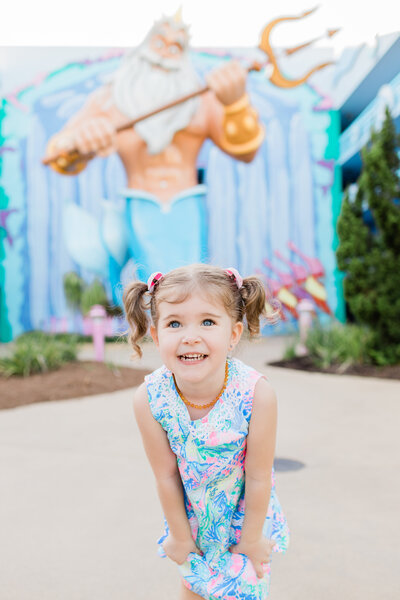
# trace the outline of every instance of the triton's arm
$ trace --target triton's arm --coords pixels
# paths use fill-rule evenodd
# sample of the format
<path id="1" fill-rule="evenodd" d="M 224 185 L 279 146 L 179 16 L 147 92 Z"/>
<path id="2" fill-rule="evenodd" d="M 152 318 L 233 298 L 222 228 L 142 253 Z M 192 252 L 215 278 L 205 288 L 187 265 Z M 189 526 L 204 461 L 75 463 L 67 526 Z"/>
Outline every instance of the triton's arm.
<path id="1" fill-rule="evenodd" d="M 226 153 L 236 159 L 245 162 L 251 162 L 254 157 L 264 138 L 264 130 L 259 122 L 257 112 L 251 107 L 249 99 L 246 93 L 246 85 L 247 71 L 236 61 L 232 61 L 212 71 L 207 75 L 207 83 L 214 93 L 209 93 L 205 99 L 208 116 L 209 128 L 209 136 L 216 145 Z"/>
<path id="2" fill-rule="evenodd" d="M 116 150 L 116 124 L 107 107 L 110 101 L 110 90 L 108 86 L 104 86 L 89 96 L 85 104 L 66 124 L 61 131 L 57 133 L 49 140 L 46 150 L 46 157 L 61 153 L 68 153 L 76 149 L 83 155 L 94 152 L 103 157 L 107 156 Z M 67 169 L 68 164 L 63 168 L 63 160 L 49 163 L 56 171 L 62 174 L 74 174 L 80 172 L 81 168 L 74 170 Z"/>

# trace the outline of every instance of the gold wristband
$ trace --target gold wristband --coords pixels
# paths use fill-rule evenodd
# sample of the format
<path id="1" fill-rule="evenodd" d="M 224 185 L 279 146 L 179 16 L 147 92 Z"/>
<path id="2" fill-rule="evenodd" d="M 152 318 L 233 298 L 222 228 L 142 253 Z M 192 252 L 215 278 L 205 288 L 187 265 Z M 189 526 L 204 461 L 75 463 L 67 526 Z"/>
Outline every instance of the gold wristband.
<path id="1" fill-rule="evenodd" d="M 243 155 L 257 150 L 261 144 L 264 138 L 264 129 L 258 120 L 258 114 L 254 108 L 250 105 L 249 96 L 245 94 L 233 104 L 224 107 L 224 116 L 223 127 L 224 135 L 221 144 L 222 148 L 231 154 L 236 155 Z"/>
<path id="2" fill-rule="evenodd" d="M 250 101 L 248 95 L 249 94 L 244 94 L 243 96 L 233 103 L 229 105 L 225 105 L 224 108 L 225 115 L 230 115 L 235 114 L 245 109 L 250 106 Z"/>

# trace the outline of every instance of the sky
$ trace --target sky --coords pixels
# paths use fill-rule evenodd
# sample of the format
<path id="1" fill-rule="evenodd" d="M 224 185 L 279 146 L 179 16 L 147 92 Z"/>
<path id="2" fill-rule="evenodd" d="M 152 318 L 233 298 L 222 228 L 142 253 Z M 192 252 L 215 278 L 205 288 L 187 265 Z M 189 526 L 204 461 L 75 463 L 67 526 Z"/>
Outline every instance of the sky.
<path id="1" fill-rule="evenodd" d="M 19 0 L 2 4 L 0 46 L 94 46 L 123 48 L 136 45 L 141 42 L 153 22 L 163 14 L 173 14 L 181 7 L 184 21 L 191 25 L 191 45 L 195 47 L 250 47 L 258 45 L 262 27 L 275 18 L 283 16 L 293 16 L 315 7 L 317 0 L 281 0 L 277 2 L 268 2 L 264 0 L 139 0 L 114 0 L 104 3 L 99 0 L 69 0 L 65 2 L 52 0 Z M 300 21 L 281 24 L 273 33 L 272 44 L 276 47 L 290 47 L 320 36 L 327 30 L 340 27 L 341 31 L 333 38 L 320 40 L 315 47 L 332 45 L 337 55 L 347 46 L 357 46 L 364 43 L 373 45 L 376 34 L 382 35 L 400 30 L 400 4 L 394 0 L 380 0 L 375 4 L 359 0 L 320 0 L 318 11 Z"/>

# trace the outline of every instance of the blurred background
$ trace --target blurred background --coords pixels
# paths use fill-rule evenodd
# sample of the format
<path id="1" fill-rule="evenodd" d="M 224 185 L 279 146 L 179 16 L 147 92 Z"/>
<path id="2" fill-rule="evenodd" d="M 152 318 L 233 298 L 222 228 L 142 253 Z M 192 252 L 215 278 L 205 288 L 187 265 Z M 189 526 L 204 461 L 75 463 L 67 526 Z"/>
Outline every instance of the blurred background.
<path id="1" fill-rule="evenodd" d="M 279 495 L 293 533 L 289 556 L 274 559 L 272 598 L 382 598 L 394 600 L 398 597 L 399 486 L 397 481 L 400 373 L 400 138 L 400 36 L 398 11 L 386 0 L 376 6 L 328 0 L 315 7 L 282 0 L 277 7 L 256 1 L 150 2 L 139 5 L 116 0 L 104 11 L 97 3 L 70 1 L 66 7 L 40 0 L 20 8 L 17 4 L 3 8 L 0 59 L 0 410 L 0 427 L 1 465 L 3 485 L 0 520 L 7 543 L 0 550 L 0 572 L 5 600 L 68 599 L 176 599 L 176 580 L 170 566 L 156 558 L 154 541 L 161 529 L 161 515 L 132 415 L 132 388 L 161 363 L 153 346 L 145 339 L 143 359 L 132 361 L 121 304 L 122 286 L 133 278 L 146 279 L 151 272 L 200 261 L 238 269 L 242 275 L 259 274 L 268 292 L 267 312 L 279 301 L 281 320 L 274 326 L 264 323 L 258 343 L 244 339 L 237 356 L 268 375 L 279 394 L 280 414 L 276 464 Z M 100 89 L 110 89 L 116 77 L 154 33 L 153 24 L 167 15 L 178 28 L 190 25 L 186 57 L 200 87 L 209 71 L 236 58 L 247 68 L 257 61 L 262 69 L 248 73 L 246 89 L 266 136 L 250 163 L 240 162 L 207 137 L 193 160 L 194 184 L 179 194 L 149 193 L 127 183 L 131 173 L 117 153 L 92 158 L 71 174 L 42 164 L 51 140 L 64 133 Z M 182 170 L 172 143 L 145 158 Z M 157 106 L 155 91 L 143 96 L 139 115 Z"/>

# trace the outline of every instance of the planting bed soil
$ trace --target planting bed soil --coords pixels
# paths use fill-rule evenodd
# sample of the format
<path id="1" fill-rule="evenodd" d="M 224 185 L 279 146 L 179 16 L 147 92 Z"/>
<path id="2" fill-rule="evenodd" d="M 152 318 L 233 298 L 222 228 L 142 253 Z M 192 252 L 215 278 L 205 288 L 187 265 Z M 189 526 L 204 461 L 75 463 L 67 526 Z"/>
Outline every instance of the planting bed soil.
<path id="1" fill-rule="evenodd" d="M 342 365 L 333 366 L 323 369 L 314 365 L 309 357 L 305 356 L 306 357 L 297 357 L 292 359 L 276 361 L 267 364 L 274 366 L 313 372 L 347 375 L 353 375 L 367 377 L 373 377 L 395 379 L 400 379 L 400 364 L 380 367 L 371 365 L 355 365 L 346 367 Z"/>
<path id="2" fill-rule="evenodd" d="M 149 371 L 146 370 L 112 366 L 98 362 L 71 362 L 56 370 L 24 377 L 14 376 L 7 378 L 0 376 L 0 410 L 12 408 L 34 403 L 69 399 L 98 394 L 108 393 L 127 388 L 138 386 Z"/>

